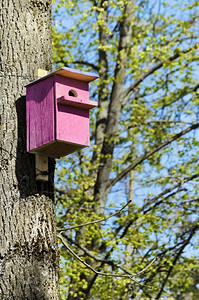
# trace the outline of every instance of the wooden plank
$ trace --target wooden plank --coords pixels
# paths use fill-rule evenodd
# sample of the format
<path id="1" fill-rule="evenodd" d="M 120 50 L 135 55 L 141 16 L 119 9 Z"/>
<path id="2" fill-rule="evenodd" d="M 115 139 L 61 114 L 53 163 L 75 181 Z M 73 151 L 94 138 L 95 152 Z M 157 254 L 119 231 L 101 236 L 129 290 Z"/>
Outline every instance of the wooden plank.
<path id="1" fill-rule="evenodd" d="M 48 156 L 44 156 L 39 154 L 36 154 L 35 157 L 36 176 L 36 180 L 39 181 L 47 181 L 49 180 L 48 175 Z M 40 69 L 36 69 L 35 72 L 35 79 L 37 79 L 44 76 L 48 74 L 47 70 Z"/>
<path id="2" fill-rule="evenodd" d="M 89 146 L 90 144 L 89 118 L 89 110 L 84 110 L 77 107 L 64 105 L 58 105 L 57 120 L 57 135 L 56 139 L 59 140 L 66 141 L 70 143 L 78 145 Z"/>
<path id="3" fill-rule="evenodd" d="M 66 97 L 65 96 L 58 98 L 57 101 L 59 104 L 75 107 L 77 107 L 87 110 L 89 110 L 98 106 L 98 102 L 94 101 L 86 100 L 88 101 L 82 100 L 76 100 L 76 98 L 72 97 Z"/>
<path id="4" fill-rule="evenodd" d="M 82 81 L 84 81 L 88 83 L 94 80 L 99 78 L 99 75 L 95 73 L 86 72 L 66 67 L 63 67 L 51 73 L 45 73 L 44 75 L 40 76 L 36 73 L 37 75 L 34 81 L 31 82 L 26 85 L 25 86 L 25 87 L 29 86 L 33 84 L 37 81 L 40 81 L 45 79 L 54 75 L 60 75 L 64 77 L 76 79 Z M 43 73 L 39 71 L 39 75 Z M 40 70 L 42 69 L 37 69 Z"/>
<path id="5" fill-rule="evenodd" d="M 33 86 L 27 87 L 27 102 L 28 116 L 27 120 L 29 121 L 29 128 L 27 127 L 29 131 L 29 147 L 28 152 L 34 149 L 42 146 L 55 140 L 55 123 L 54 102 L 53 83 L 53 79 L 52 77 L 37 83 Z"/>
<path id="6" fill-rule="evenodd" d="M 73 144 L 68 142 L 56 140 L 56 141 L 43 146 L 32 151 L 30 153 L 36 154 L 40 154 L 43 156 L 47 155 L 50 157 L 55 158 L 59 158 L 67 155 L 80 150 L 88 146 L 86 145 Z"/>
<path id="7" fill-rule="evenodd" d="M 37 80 L 37 79 L 47 75 L 48 73 L 48 71 L 46 70 L 40 69 L 36 69 L 35 72 L 35 80 Z"/>
<path id="8" fill-rule="evenodd" d="M 48 157 L 46 156 L 41 155 L 37 154 L 35 155 L 36 171 L 36 180 L 39 181 L 48 181 Z"/>

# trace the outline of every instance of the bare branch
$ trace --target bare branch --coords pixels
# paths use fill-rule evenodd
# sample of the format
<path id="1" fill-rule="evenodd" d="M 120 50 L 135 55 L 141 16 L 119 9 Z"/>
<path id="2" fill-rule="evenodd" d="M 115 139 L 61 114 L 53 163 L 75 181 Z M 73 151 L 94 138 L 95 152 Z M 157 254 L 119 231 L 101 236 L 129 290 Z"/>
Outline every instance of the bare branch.
<path id="1" fill-rule="evenodd" d="M 128 274 L 124 274 L 118 273 L 119 274 L 113 273 L 109 273 L 101 272 L 96 270 L 90 265 L 80 258 L 64 241 L 63 238 L 59 235 L 58 237 L 61 241 L 65 248 L 79 261 L 89 269 L 97 275 L 103 276 L 114 277 L 123 277 L 128 278 L 137 283 L 138 284 L 139 284 L 135 279 L 135 277 L 144 272 L 153 264 L 156 259 L 155 257 L 146 267 L 136 274 L 131 273 L 128 271 L 127 270 Z"/>
<path id="2" fill-rule="evenodd" d="M 70 64 L 78 64 L 91 67 L 92 69 L 97 71 L 98 73 L 99 69 L 98 66 L 95 65 L 89 62 L 81 60 L 78 60 L 70 62 Z M 59 63 L 66 65 L 64 66 L 68 66 L 68 62 L 64 60 L 59 60 L 55 61 L 56 64 L 60 64 Z"/>
<path id="3" fill-rule="evenodd" d="M 120 273 L 116 274 L 100 272 L 96 270 L 90 265 L 81 259 L 68 245 L 64 242 L 63 238 L 59 235 L 58 237 L 61 241 L 64 246 L 75 258 L 83 264 L 89 269 L 93 272 L 98 275 L 104 276 L 115 277 L 125 277 L 130 279 L 134 281 L 135 281 L 134 276 L 135 278 L 135 274 L 130 275 L 128 274 L 122 274 Z"/>
<path id="4" fill-rule="evenodd" d="M 189 181 L 193 180 L 199 177 L 199 174 L 194 174 L 194 175 L 187 177 L 186 177 L 181 180 L 177 184 L 172 186 L 169 188 L 165 190 L 157 196 L 151 199 L 144 205 L 143 206 L 141 210 L 145 212 L 143 213 L 146 213 L 150 210 L 148 209 L 149 210 L 144 210 L 146 207 L 154 203 L 160 198 L 169 193 L 175 189 L 180 187 L 185 183 Z M 184 190 L 181 189 L 176 192 L 180 192 Z M 170 193 L 168 196 L 171 197 Z M 164 199 L 160 200 L 163 201 L 164 201 Z M 175 192 L 174 194 L 176 194 Z"/>
<path id="5" fill-rule="evenodd" d="M 189 53 L 189 52 L 193 50 L 193 48 L 197 48 L 198 47 L 197 43 L 194 47 L 191 47 L 185 50 L 175 54 L 172 56 L 168 58 L 163 61 L 160 62 L 156 65 L 151 68 L 145 73 L 141 75 L 139 79 L 138 79 L 129 87 L 124 91 L 124 95 L 123 106 L 127 100 L 128 99 L 130 95 L 136 87 L 150 75 L 154 73 L 154 72 L 162 67 L 165 62 L 169 61 L 171 62 L 175 60 L 181 56 L 183 54 Z"/>
<path id="6" fill-rule="evenodd" d="M 198 230 L 199 226 L 199 225 L 195 225 L 197 226 L 193 227 L 188 238 L 189 239 L 186 239 L 178 252 L 175 257 L 173 261 L 171 266 L 170 267 L 164 280 L 163 281 L 162 285 L 158 294 L 155 299 L 160 299 L 160 297 L 163 291 L 169 277 L 175 265 L 179 259 L 182 254 L 184 249 L 189 243 L 191 239 L 197 230 Z"/>
<path id="7" fill-rule="evenodd" d="M 86 61 L 76 60 L 77 61 L 73 61 L 72 63 L 77 64 L 79 64 L 91 67 L 92 69 L 97 71 L 98 73 L 99 71 L 99 67 L 95 65 L 92 63 Z"/>
<path id="8" fill-rule="evenodd" d="M 99 220 L 96 220 L 82 224 L 66 228 L 60 229 L 62 228 L 58 228 L 57 231 L 59 232 L 75 229 L 79 228 L 93 224 L 100 223 L 109 219 L 110 218 L 119 214 L 133 201 L 131 200 L 129 200 L 127 204 L 126 204 L 119 210 L 112 214 L 107 217 L 105 217 Z"/>
<path id="9" fill-rule="evenodd" d="M 171 197 L 177 193 L 182 191 L 182 189 L 176 191 L 171 194 L 167 195 L 165 198 L 160 200 L 161 201 L 155 202 L 160 198 L 161 198 L 175 189 L 181 187 L 182 185 L 183 184 L 199 177 L 199 174 L 195 174 L 193 175 L 185 178 L 175 185 L 165 190 L 157 196 L 151 199 L 138 210 L 138 215 L 141 213 L 145 214 L 150 211 L 153 207 L 149 207 L 148 209 L 144 209 L 148 206 L 154 203 L 156 204 L 153 206 L 156 206 L 160 204 L 165 200 Z M 125 227 L 121 225 L 116 229 L 116 231 L 115 235 L 119 233 L 119 231 L 123 229 L 123 231 L 121 235 L 120 234 L 120 239 L 124 237 L 128 231 L 128 230 L 133 223 L 138 217 L 133 220 L 130 220 L 126 226 Z"/>
<path id="10" fill-rule="evenodd" d="M 147 266 L 137 273 L 137 275 L 139 275 L 143 273 L 150 268 L 150 267 L 155 261 L 157 257 L 155 257 Z"/>
<path id="11" fill-rule="evenodd" d="M 119 265 L 114 262 L 114 261 L 102 258 L 93 254 L 85 247 L 80 244 L 75 240 L 74 240 L 68 236 L 64 233 L 61 233 L 70 243 L 75 245 L 80 249 L 87 255 L 95 260 L 95 261 L 102 262 L 109 265 L 114 266 L 128 274 L 132 276 L 133 276 L 137 275 L 132 273 L 131 272 L 122 266 Z M 140 272 L 142 272 L 141 270 Z"/>
<path id="12" fill-rule="evenodd" d="M 71 191 L 72 190 L 68 191 L 64 189 L 60 189 L 56 187 L 55 188 L 55 192 L 60 193 L 58 194 L 70 195 Z"/>
<path id="13" fill-rule="evenodd" d="M 110 181 L 106 188 L 110 189 L 113 186 L 124 177 L 133 169 L 138 165 L 142 163 L 143 161 L 147 159 L 155 153 L 179 138 L 184 135 L 193 130 L 198 128 L 199 127 L 199 123 L 196 123 L 189 127 L 176 134 L 162 143 L 161 143 L 156 147 L 152 149 L 146 153 L 141 156 L 126 168 L 118 174 L 116 178 Z"/>
<path id="14" fill-rule="evenodd" d="M 141 125 L 153 124 L 153 123 L 155 124 L 160 123 L 173 124 L 177 124 L 190 125 L 193 123 L 189 122 L 191 123 L 181 121 L 169 120 L 164 119 L 161 119 L 157 120 L 151 120 L 142 122 L 136 125 L 137 124 L 133 125 L 133 127 Z M 128 128 L 130 128 L 129 126 Z"/>

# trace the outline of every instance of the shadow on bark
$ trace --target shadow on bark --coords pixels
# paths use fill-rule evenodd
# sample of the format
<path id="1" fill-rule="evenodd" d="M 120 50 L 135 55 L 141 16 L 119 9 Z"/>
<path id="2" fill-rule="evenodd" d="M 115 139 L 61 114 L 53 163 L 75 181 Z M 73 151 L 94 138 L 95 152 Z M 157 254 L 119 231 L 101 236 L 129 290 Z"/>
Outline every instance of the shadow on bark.
<path id="1" fill-rule="evenodd" d="M 27 97 L 23 96 L 16 100 L 16 106 L 18 122 L 17 121 L 18 127 L 18 137 L 17 146 L 16 169 L 16 175 L 18 182 L 20 194 L 21 198 L 26 198 L 29 196 L 38 194 L 47 196 L 54 201 L 54 177 L 55 161 L 53 158 L 49 158 L 49 182 L 36 181 L 35 168 L 35 154 L 30 154 L 26 152 L 26 98 Z"/>

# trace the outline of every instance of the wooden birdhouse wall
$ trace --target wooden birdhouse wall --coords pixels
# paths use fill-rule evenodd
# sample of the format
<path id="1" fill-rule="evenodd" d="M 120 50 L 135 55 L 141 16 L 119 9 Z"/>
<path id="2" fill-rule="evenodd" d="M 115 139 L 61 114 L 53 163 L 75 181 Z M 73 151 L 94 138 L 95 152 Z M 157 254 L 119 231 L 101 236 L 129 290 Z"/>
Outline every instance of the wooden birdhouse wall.
<path id="1" fill-rule="evenodd" d="M 97 103 L 89 100 L 89 82 L 99 77 L 98 75 L 85 72 L 79 72 L 75 70 L 66 68 L 63 68 L 55 72 L 27 85 L 26 101 L 27 105 L 26 111 L 27 115 L 27 151 L 33 153 L 38 153 L 57 158 L 61 157 L 88 146 L 90 142 L 89 123 L 89 109 L 96 107 Z"/>
<path id="2" fill-rule="evenodd" d="M 45 81 L 41 81 L 27 88 L 26 103 L 27 130 L 27 151 L 29 152 L 55 140 L 55 116 L 54 93 L 54 81 L 53 77 L 48 77 Z"/>

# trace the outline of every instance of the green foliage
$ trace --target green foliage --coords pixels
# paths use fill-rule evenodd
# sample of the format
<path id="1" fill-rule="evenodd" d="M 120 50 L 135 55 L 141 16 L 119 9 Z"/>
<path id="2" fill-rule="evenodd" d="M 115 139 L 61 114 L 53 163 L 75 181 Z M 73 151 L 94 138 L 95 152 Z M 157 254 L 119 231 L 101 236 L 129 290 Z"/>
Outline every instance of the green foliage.
<path id="1" fill-rule="evenodd" d="M 100 79 L 91 85 L 91 98 L 99 101 L 99 108 L 91 114 L 91 147 L 62 159 L 57 164 L 57 222 L 59 228 L 68 228 L 91 222 L 89 225 L 68 230 L 63 233 L 66 242 L 80 258 L 100 272 L 115 274 L 136 274 L 132 281 L 128 276 L 123 278 L 96 275 L 75 258 L 60 244 L 61 256 L 61 288 L 63 299 L 146 299 L 158 299 L 162 296 L 166 299 L 198 299 L 198 258 L 194 249 L 197 243 L 196 234 L 199 228 L 198 217 L 199 204 L 198 181 L 199 174 L 198 149 L 198 89 L 199 85 L 197 75 L 199 55 L 198 50 L 198 1 L 162 1 L 136 1 L 129 15 L 127 9 L 133 1 L 103 1 L 70 1 L 55 0 L 52 37 L 53 41 L 53 66 L 58 67 L 63 65 L 100 73 Z M 100 223 L 92 223 L 108 216 L 122 207 L 129 199 L 133 200 L 131 204 L 118 214 Z"/>

